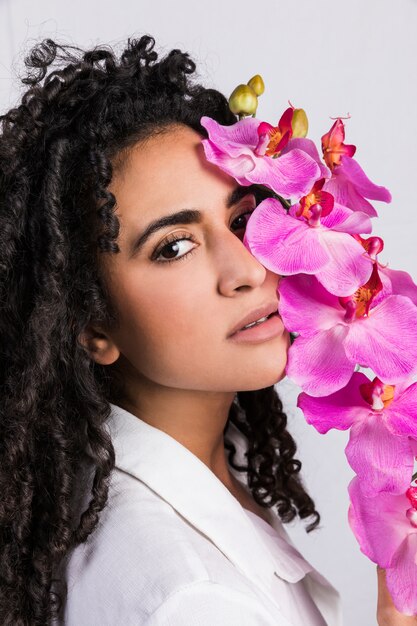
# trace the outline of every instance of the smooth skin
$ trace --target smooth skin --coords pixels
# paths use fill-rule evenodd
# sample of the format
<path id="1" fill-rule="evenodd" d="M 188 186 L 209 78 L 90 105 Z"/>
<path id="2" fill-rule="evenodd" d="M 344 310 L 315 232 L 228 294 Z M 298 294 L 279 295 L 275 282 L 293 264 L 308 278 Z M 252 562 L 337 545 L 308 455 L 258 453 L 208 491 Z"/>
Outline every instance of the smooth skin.
<path id="1" fill-rule="evenodd" d="M 186 126 L 177 124 L 167 132 L 136 145 L 121 166 L 116 168 L 109 190 L 115 194 L 121 227 L 118 242 L 122 252 L 112 255 L 98 255 L 112 301 L 121 315 L 120 329 L 112 330 L 97 326 L 87 328 L 83 341 L 95 362 L 107 365 L 116 363 L 125 383 L 124 408 L 148 423 L 170 434 L 203 461 L 236 497 L 245 495 L 229 471 L 223 439 L 223 432 L 236 391 L 258 389 L 272 385 L 283 378 L 290 343 L 288 330 L 264 343 L 246 345 L 234 343 L 227 336 L 244 315 L 264 304 L 278 301 L 277 288 L 280 276 L 268 270 L 251 254 L 242 241 L 249 214 L 256 206 L 255 197 L 250 190 L 231 208 L 226 208 L 226 197 L 238 186 L 237 181 L 206 160 L 200 134 Z M 168 226 L 154 233 L 134 256 L 130 248 L 151 221 L 180 210 L 193 208 L 201 210 L 202 223 Z M 173 237 L 191 237 L 172 244 L 166 239 Z"/>
<path id="2" fill-rule="evenodd" d="M 199 133 L 183 125 L 173 125 L 165 132 L 135 145 L 120 163 L 115 162 L 113 179 L 109 188 L 116 196 L 116 210 L 121 226 L 118 241 L 121 252 L 113 255 L 99 255 L 99 263 L 113 303 L 120 315 L 121 323 L 117 331 L 91 324 L 79 339 L 97 363 L 114 366 L 122 373 L 125 384 L 124 408 L 146 422 L 172 436 L 205 463 L 241 504 L 266 519 L 264 512 L 230 472 L 223 437 L 229 409 L 237 391 L 260 389 L 275 384 L 284 377 L 290 338 L 287 330 L 272 339 L 256 344 L 237 344 L 227 337 L 233 327 L 252 309 L 278 299 L 277 289 L 280 276 L 266 269 L 248 250 L 242 242 L 246 221 L 255 207 L 255 196 L 249 191 L 231 208 L 226 207 L 226 198 L 237 186 L 236 180 L 206 160 Z M 169 225 L 151 235 L 142 248 L 132 255 L 131 247 L 152 220 L 190 207 L 202 212 L 201 223 Z M 382 572 L 378 572 L 378 625 L 383 626 L 410 626 L 417 621 L 395 612 Z M 187 237 L 175 243 L 167 241 L 166 237 Z"/>

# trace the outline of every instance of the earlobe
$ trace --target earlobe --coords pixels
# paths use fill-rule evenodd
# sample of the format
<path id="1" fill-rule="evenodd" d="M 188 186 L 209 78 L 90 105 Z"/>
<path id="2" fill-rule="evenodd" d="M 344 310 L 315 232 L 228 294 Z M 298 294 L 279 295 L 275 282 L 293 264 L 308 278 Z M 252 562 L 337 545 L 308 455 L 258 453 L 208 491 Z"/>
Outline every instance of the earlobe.
<path id="1" fill-rule="evenodd" d="M 78 343 L 86 350 L 90 357 L 92 359 L 99 364 L 104 365 L 109 365 L 114 363 L 120 356 L 120 351 L 117 347 L 112 339 L 106 334 L 90 326 L 89 326 L 78 336 Z"/>

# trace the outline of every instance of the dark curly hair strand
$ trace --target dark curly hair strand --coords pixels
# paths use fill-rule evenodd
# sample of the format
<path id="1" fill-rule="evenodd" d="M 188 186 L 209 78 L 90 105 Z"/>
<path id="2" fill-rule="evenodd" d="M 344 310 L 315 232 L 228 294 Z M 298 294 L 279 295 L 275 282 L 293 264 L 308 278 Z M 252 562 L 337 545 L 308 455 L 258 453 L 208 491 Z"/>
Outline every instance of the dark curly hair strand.
<path id="1" fill-rule="evenodd" d="M 154 38 L 146 34 L 138 39 L 129 39 L 119 59 L 107 45 L 86 51 L 46 39 L 34 46 L 25 60 L 27 74 L 21 81 L 29 86 L 18 105 L 0 117 L 0 399 L 0 624 L 7 626 L 44 626 L 54 619 L 64 598 L 52 591 L 57 568 L 74 546 L 85 541 L 97 526 L 100 512 L 106 506 L 111 472 L 115 463 L 114 448 L 102 423 L 110 416 L 110 402 L 118 403 L 124 388 L 113 367 L 95 364 L 78 338 L 91 321 L 115 326 L 119 322 L 99 269 L 98 254 L 118 252 L 119 222 L 114 212 L 116 197 L 106 189 L 131 146 L 180 123 L 208 136 L 198 120 L 205 114 L 225 125 L 236 123 L 224 94 L 190 80 L 197 67 L 188 54 L 175 48 L 158 61 Z M 225 439 L 231 466 L 246 473 L 255 502 L 264 507 L 275 506 L 283 522 L 313 516 L 307 532 L 316 527 L 321 519 L 299 476 L 301 462 L 293 458 L 297 447 L 287 429 L 287 418 L 274 386 L 255 391 L 237 392 L 224 433 L 232 421 L 248 439 L 247 466 L 241 467 L 234 462 L 235 446 Z M 82 486 L 90 500 L 85 511 L 76 510 L 77 487 Z M 81 468 L 90 468 L 91 485 L 80 479 Z"/>

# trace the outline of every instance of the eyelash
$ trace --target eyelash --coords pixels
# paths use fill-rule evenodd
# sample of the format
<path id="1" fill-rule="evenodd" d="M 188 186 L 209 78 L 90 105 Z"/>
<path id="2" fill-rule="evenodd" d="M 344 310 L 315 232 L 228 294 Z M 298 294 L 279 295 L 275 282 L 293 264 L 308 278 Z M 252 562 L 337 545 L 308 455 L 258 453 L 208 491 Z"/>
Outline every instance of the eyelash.
<path id="1" fill-rule="evenodd" d="M 194 241 L 192 236 L 188 235 L 171 235 L 166 238 L 153 254 L 151 258 L 154 261 L 158 263 L 170 263 L 186 259 L 189 255 L 193 254 L 196 249 L 197 248 L 193 248 L 187 252 L 180 256 L 172 259 L 166 259 L 163 261 L 158 261 L 157 258 L 162 251 L 170 244 L 174 243 L 178 241 L 189 240 Z M 245 215 L 251 215 L 255 209 L 253 208 L 252 210 L 243 212 L 235 217 L 232 223 Z"/>

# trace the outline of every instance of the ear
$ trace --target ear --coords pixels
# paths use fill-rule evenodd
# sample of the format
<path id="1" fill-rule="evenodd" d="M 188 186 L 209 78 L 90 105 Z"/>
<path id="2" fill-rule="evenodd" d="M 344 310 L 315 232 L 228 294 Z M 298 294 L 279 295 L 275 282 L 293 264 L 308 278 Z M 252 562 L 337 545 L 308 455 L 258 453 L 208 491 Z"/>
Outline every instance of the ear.
<path id="1" fill-rule="evenodd" d="M 85 348 L 91 358 L 100 365 L 109 365 L 115 362 L 120 357 L 120 351 L 110 336 L 98 328 L 90 325 L 79 335 L 78 340 L 79 344 Z"/>

